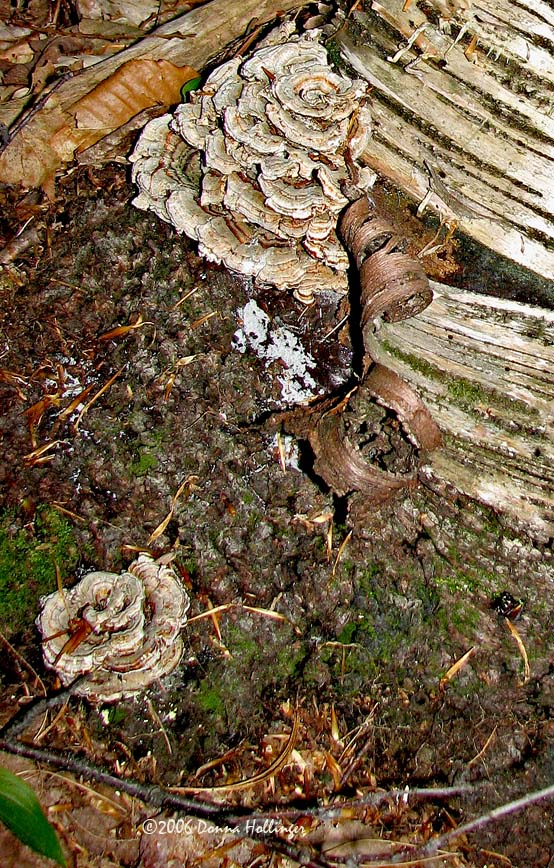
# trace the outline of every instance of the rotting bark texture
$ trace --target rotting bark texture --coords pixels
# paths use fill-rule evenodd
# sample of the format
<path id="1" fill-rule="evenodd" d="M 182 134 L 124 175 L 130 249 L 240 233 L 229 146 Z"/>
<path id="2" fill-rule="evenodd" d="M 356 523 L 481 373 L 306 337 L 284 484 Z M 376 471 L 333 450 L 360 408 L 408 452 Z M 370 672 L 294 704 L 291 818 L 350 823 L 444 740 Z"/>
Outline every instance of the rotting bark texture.
<path id="1" fill-rule="evenodd" d="M 385 4 L 371 2 L 364 12 L 355 12 L 335 36 L 342 57 L 373 86 L 373 114 L 376 129 L 363 158 L 374 170 L 387 177 L 418 202 L 423 201 L 444 219 L 456 224 L 474 239 L 546 278 L 554 279 L 554 190 L 552 182 L 554 153 L 553 84 L 554 14 L 550 5 L 525 0 L 519 4 L 508 0 L 481 0 L 464 9 L 469 4 L 453 4 L 455 16 L 448 21 L 440 19 L 434 4 L 406 4 L 401 0 L 390 0 Z"/>
<path id="2" fill-rule="evenodd" d="M 541 539 L 549 539 L 554 531 L 554 313 L 540 308 L 453 289 L 434 283 L 435 300 L 421 315 L 403 322 L 383 324 L 371 344 L 371 355 L 393 369 L 417 388 L 444 435 L 444 447 L 431 455 L 421 471 L 422 477 L 432 485 L 450 485 L 481 502 L 504 511 L 513 521 L 522 523 Z"/>
<path id="3" fill-rule="evenodd" d="M 424 208 L 428 206 L 446 222 L 503 256 L 545 279 L 540 294 L 546 304 L 552 305 L 554 269 L 554 134 L 552 86 L 553 73 L 554 15 L 547 4 L 504 1 L 449 4 L 449 20 L 439 17 L 448 9 L 439 3 L 419 4 L 393 0 L 385 5 L 373 2 L 347 20 L 334 37 L 343 58 L 372 84 L 374 133 L 363 158 L 369 166 L 394 182 Z M 554 533 L 553 369 L 554 316 L 550 311 L 435 285 L 435 302 L 417 317 L 401 322 L 385 322 L 376 333 L 363 328 L 367 353 L 416 387 L 444 434 L 445 445 L 430 456 L 419 476 L 443 495 L 453 488 L 505 513 L 509 520 L 546 542 Z"/>

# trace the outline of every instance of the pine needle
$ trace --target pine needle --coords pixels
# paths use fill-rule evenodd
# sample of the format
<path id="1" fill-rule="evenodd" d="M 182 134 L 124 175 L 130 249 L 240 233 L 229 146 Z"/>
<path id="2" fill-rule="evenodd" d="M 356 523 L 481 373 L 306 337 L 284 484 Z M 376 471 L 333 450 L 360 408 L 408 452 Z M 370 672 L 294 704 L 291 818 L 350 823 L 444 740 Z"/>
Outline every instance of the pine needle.
<path id="1" fill-rule="evenodd" d="M 77 418 L 75 424 L 75 430 L 77 430 L 83 417 L 104 392 L 108 390 L 115 381 L 122 373 L 127 365 L 124 365 L 109 379 L 84 407 Z"/>
<path id="2" fill-rule="evenodd" d="M 172 792 L 187 793 L 223 791 L 228 792 L 241 790 L 249 788 L 254 785 L 268 780 L 276 775 L 286 764 L 293 750 L 297 738 L 299 726 L 299 715 L 297 710 L 294 721 L 293 728 L 282 752 L 267 769 L 247 779 L 229 784 L 218 785 L 211 787 L 207 786 L 185 787 L 177 787 L 169 788 Z"/>
<path id="3" fill-rule="evenodd" d="M 513 636 L 517 644 L 524 663 L 524 678 L 520 686 L 522 686 L 530 680 L 530 667 L 526 650 L 522 639 L 515 626 L 509 618 L 504 618 L 505 621 L 509 630 Z"/>
<path id="4" fill-rule="evenodd" d="M 469 650 L 462 655 L 448 670 L 445 675 L 441 679 L 439 685 L 439 690 L 444 690 L 447 685 L 468 662 L 475 652 L 477 646 L 472 646 Z"/>
<path id="5" fill-rule="evenodd" d="M 146 325 L 154 325 L 154 322 L 144 321 L 141 314 L 138 315 L 135 321 L 124 326 L 117 327 L 101 335 L 98 339 L 100 341 L 104 341 L 111 340 L 115 338 L 123 336 L 134 330 L 138 329 Z"/>
<path id="6" fill-rule="evenodd" d="M 333 566 L 332 573 L 332 577 L 334 577 L 336 572 L 337 567 L 347 545 L 352 537 L 353 532 L 351 529 L 343 541 L 339 549 Z"/>
<path id="7" fill-rule="evenodd" d="M 155 529 L 147 541 L 147 545 L 151 545 L 165 530 L 173 517 L 176 505 L 179 499 L 186 490 L 187 496 L 194 490 L 197 488 L 196 483 L 199 479 L 199 477 L 195 475 L 189 475 L 179 487 L 172 499 L 170 509 L 168 513 L 161 523 Z"/>

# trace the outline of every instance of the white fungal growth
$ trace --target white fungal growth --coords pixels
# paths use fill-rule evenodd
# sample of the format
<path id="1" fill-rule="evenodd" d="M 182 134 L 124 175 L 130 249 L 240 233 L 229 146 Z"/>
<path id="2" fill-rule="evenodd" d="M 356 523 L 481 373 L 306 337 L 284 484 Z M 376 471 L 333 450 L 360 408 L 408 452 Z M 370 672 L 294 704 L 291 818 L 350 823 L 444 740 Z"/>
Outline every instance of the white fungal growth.
<path id="1" fill-rule="evenodd" d="M 269 316 L 257 304 L 255 300 L 250 300 L 238 313 L 242 324 L 233 337 L 234 348 L 243 353 L 248 349 L 256 354 L 268 367 L 275 363 L 278 371 L 276 378 L 280 386 L 282 400 L 288 404 L 297 404 L 307 402 L 319 393 L 318 386 L 310 372 L 317 368 L 315 360 L 305 349 L 297 336 L 284 326 L 272 324 Z"/>
<path id="2" fill-rule="evenodd" d="M 372 185 L 376 176 L 356 163 L 366 145 L 371 129 L 366 83 L 331 70 L 324 46 L 317 41 L 320 32 L 316 30 L 259 49 L 248 59 L 234 58 L 213 71 L 201 91 L 190 93 L 190 101 L 146 126 L 131 157 L 134 179 L 140 191 L 133 203 L 139 208 L 150 209 L 198 242 L 200 254 L 260 283 L 294 291 L 296 297 L 309 304 L 314 293 L 326 290 L 346 292 L 348 257 L 335 233 L 337 217 L 348 203 L 347 192 L 355 189 L 358 196 Z"/>
<path id="3" fill-rule="evenodd" d="M 55 592 L 41 599 L 41 611 L 35 622 L 43 637 L 43 655 L 46 666 L 55 670 L 63 685 L 68 685 L 80 676 L 86 676 L 76 687 L 75 692 L 94 702 L 112 702 L 139 692 L 174 669 L 182 658 L 183 644 L 179 635 L 187 619 L 189 598 L 173 569 L 142 553 L 124 573 L 90 572 L 73 588 Z"/>

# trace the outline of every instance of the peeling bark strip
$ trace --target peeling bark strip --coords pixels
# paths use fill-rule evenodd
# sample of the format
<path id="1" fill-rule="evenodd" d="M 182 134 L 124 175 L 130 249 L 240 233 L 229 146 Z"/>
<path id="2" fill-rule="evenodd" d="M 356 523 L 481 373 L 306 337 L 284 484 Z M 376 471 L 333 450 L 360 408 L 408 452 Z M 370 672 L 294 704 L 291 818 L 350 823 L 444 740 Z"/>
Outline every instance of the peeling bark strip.
<path id="1" fill-rule="evenodd" d="M 364 385 L 371 396 L 377 403 L 394 411 L 406 432 L 409 439 L 416 448 L 428 451 L 433 451 L 443 444 L 440 431 L 417 393 L 396 372 L 378 363 L 374 365 L 364 381 Z"/>
<path id="2" fill-rule="evenodd" d="M 400 321 L 415 315 L 429 305 L 432 299 L 432 294 L 426 274 L 419 260 L 403 252 L 406 242 L 385 219 L 375 212 L 367 197 L 363 197 L 348 208 L 341 219 L 339 230 L 346 244 L 352 251 L 360 272 L 362 320 L 361 327 L 364 335 L 368 328 L 373 331 L 373 321 L 381 315 L 388 321 Z"/>
<path id="3" fill-rule="evenodd" d="M 368 165 L 446 220 L 457 223 L 472 238 L 548 279 L 554 279 L 554 12 L 551 5 L 537 0 L 485 0 L 449 3 L 453 16 L 447 21 L 439 17 L 448 7 L 438 3 L 406 3 L 402 0 L 367 3 L 367 12 L 356 12 L 337 33 L 335 39 L 344 59 L 372 85 L 374 134 L 362 157 Z"/>
<path id="4" fill-rule="evenodd" d="M 366 462 L 356 445 L 352 443 L 346 432 L 343 414 L 331 412 L 320 419 L 315 429 L 310 435 L 310 443 L 317 457 L 313 468 L 337 495 L 344 496 L 353 492 L 359 492 L 364 495 L 374 504 L 383 503 L 400 490 L 415 487 L 418 478 L 413 474 L 398 475 L 381 470 L 377 467 Z"/>
<path id="5" fill-rule="evenodd" d="M 395 412 L 412 445 L 417 449 L 432 450 L 441 445 L 441 433 L 416 391 L 397 374 L 381 364 L 372 365 L 374 358 L 370 351 L 376 316 L 383 315 L 384 319 L 394 322 L 412 317 L 430 304 L 432 295 L 428 280 L 418 260 L 400 251 L 402 239 L 377 212 L 366 196 L 351 204 L 341 219 L 340 233 L 353 254 L 360 271 L 361 293 L 361 327 L 365 350 L 363 380 L 357 392 L 357 398 L 366 397 Z M 358 448 L 349 437 L 344 412 L 348 405 L 348 398 L 321 417 L 309 438 L 316 457 L 315 470 L 340 497 L 357 491 L 375 504 L 384 502 L 400 490 L 417 484 L 416 473 L 398 474 L 385 471 L 365 461 Z"/>

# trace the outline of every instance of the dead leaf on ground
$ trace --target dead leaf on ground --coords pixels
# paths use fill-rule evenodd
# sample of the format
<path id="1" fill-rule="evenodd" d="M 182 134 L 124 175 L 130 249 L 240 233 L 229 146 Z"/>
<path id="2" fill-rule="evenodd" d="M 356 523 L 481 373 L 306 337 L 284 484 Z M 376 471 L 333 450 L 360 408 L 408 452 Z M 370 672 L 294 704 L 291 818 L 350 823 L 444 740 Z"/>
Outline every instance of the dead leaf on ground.
<path id="1" fill-rule="evenodd" d="M 181 89 L 186 82 L 198 77 L 198 72 L 189 66 L 177 66 L 169 61 L 144 58 L 129 61 L 64 112 L 56 103 L 55 93 L 50 99 L 48 105 L 32 123 L 22 129 L 0 156 L 0 182 L 8 184 L 21 184 L 26 187 L 50 185 L 50 194 L 54 175 L 61 164 L 72 160 L 77 152 L 91 146 L 127 122 L 141 111 L 153 105 L 166 106 L 179 102 Z"/>

